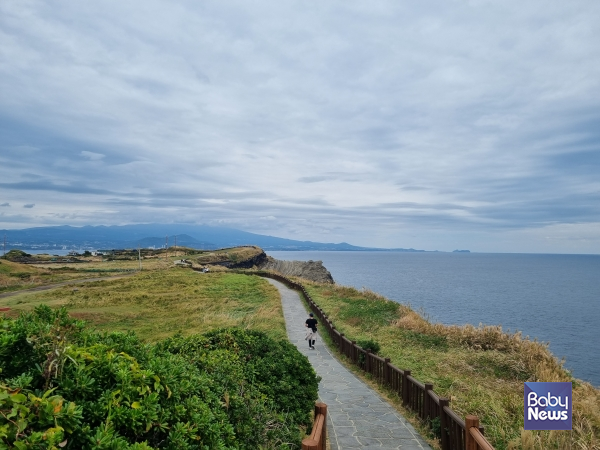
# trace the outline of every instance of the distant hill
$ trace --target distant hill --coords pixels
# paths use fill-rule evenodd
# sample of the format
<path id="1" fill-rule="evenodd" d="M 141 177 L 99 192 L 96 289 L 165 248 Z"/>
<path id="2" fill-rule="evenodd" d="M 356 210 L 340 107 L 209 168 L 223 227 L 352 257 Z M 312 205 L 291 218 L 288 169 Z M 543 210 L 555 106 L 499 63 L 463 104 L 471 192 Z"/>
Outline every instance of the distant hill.
<path id="1" fill-rule="evenodd" d="M 7 242 L 7 249 L 12 248 L 50 250 L 59 248 L 80 249 L 134 248 L 138 246 L 159 248 L 166 244 L 166 236 L 170 247 L 175 245 L 175 236 L 177 236 L 177 245 L 202 249 L 209 249 L 247 245 L 255 245 L 267 250 L 326 250 L 349 251 L 388 250 L 415 252 L 420 252 L 424 250 L 406 249 L 384 249 L 361 247 L 345 243 L 323 243 L 308 241 L 300 241 L 251 233 L 231 228 L 184 224 L 138 224 L 136 225 L 110 226 L 92 226 L 76 227 L 68 226 L 38 227 L 19 230 L 0 230 L 0 240 L 5 234 Z"/>

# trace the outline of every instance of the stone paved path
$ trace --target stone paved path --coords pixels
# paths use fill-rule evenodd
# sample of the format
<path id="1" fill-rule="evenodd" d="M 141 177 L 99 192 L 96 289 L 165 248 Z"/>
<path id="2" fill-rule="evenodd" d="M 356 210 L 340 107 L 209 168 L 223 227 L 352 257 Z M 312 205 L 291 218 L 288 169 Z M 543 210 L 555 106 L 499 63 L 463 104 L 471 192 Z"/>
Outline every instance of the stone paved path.
<path id="1" fill-rule="evenodd" d="M 369 448 L 386 450 L 391 449 L 414 450 L 431 449 L 411 425 L 390 405 L 375 392 L 338 362 L 317 337 L 316 350 L 309 350 L 307 341 L 304 340 L 305 334 L 304 322 L 308 316 L 304 305 L 297 292 L 290 289 L 278 281 L 266 279 L 278 289 L 281 295 L 287 330 L 290 341 L 296 345 L 300 351 L 308 357 L 318 375 L 322 377 L 319 387 L 319 399 L 328 405 L 328 434 L 332 450 L 344 450 Z"/>

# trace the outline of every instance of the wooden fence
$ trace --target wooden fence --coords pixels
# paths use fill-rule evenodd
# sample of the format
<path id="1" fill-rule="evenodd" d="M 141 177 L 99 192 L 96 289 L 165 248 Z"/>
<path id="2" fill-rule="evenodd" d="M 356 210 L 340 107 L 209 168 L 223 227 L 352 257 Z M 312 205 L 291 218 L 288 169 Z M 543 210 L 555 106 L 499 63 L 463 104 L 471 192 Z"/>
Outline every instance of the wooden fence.
<path id="1" fill-rule="evenodd" d="M 468 415 L 464 421 L 449 407 L 449 399 L 438 396 L 433 390 L 433 384 L 420 382 L 411 376 L 411 371 L 399 369 L 392 364 L 389 358 L 382 358 L 361 347 L 338 331 L 323 311 L 313 300 L 306 290 L 301 284 L 275 273 L 259 271 L 260 272 L 245 272 L 275 279 L 302 293 L 310 308 L 318 319 L 321 329 L 325 329 L 339 352 L 368 373 L 382 385 L 388 387 L 400 396 L 404 406 L 415 412 L 434 432 L 440 439 L 442 450 L 495 450 L 484 436 L 484 428 L 479 425 L 479 419 L 475 416 Z"/>
<path id="2" fill-rule="evenodd" d="M 327 405 L 323 403 L 318 402 L 315 404 L 314 419 L 311 435 L 302 441 L 302 450 L 326 450 L 326 431 L 327 409 Z"/>

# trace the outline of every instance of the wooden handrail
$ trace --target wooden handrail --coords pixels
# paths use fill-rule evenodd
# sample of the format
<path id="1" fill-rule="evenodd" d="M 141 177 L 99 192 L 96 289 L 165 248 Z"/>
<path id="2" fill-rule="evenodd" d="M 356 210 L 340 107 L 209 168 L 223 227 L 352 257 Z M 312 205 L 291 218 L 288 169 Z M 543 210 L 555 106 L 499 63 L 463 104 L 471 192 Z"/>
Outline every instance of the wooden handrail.
<path id="1" fill-rule="evenodd" d="M 488 442 L 479 429 L 479 419 L 475 416 L 469 415 L 465 417 L 465 426 L 467 431 L 465 434 L 465 450 L 494 450 L 493 446 Z"/>
<path id="2" fill-rule="evenodd" d="M 342 345 L 349 346 L 352 362 L 360 366 L 368 373 L 376 372 L 378 381 L 393 388 L 401 398 L 404 406 L 414 410 L 422 419 L 428 420 L 431 425 L 435 419 L 439 419 L 438 424 L 441 434 L 441 444 L 442 450 L 495 450 L 483 435 L 483 427 L 479 427 L 479 419 L 474 416 L 466 416 L 476 419 L 476 425 L 471 426 L 457 415 L 449 406 L 449 400 L 438 396 L 433 390 L 433 385 L 429 383 L 422 383 L 411 376 L 411 371 L 399 369 L 390 363 L 389 359 L 385 359 L 375 355 L 357 345 L 355 341 L 351 340 L 336 329 L 332 322 L 300 283 L 295 282 L 284 276 L 269 272 L 260 271 L 256 272 L 239 272 L 244 274 L 265 276 L 280 281 L 301 292 L 311 308 L 321 320 L 323 326 L 338 348 Z M 303 440 L 303 450 L 321 450 L 326 448 L 311 446 L 318 444 L 308 443 L 309 447 L 304 446 L 311 438 Z M 383 364 L 383 377 L 379 367 L 374 367 L 373 360 Z M 366 355 L 361 366 L 358 356 L 359 352 Z M 436 413 L 436 417 L 431 417 L 430 412 Z M 315 418 L 318 416 L 315 410 Z M 347 350 L 343 353 L 347 355 Z"/>
<path id="3" fill-rule="evenodd" d="M 311 434 L 308 438 L 303 439 L 302 444 L 302 450 L 326 450 L 326 429 L 327 425 L 326 421 L 327 417 L 327 405 L 320 402 L 316 402 L 315 407 L 314 421 Z"/>

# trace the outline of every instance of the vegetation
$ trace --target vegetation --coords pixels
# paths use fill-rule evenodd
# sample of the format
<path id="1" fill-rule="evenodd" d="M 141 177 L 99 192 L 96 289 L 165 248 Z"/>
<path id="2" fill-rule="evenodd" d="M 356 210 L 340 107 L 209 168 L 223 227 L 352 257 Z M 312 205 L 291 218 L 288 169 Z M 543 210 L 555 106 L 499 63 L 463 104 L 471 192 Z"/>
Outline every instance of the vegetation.
<path id="1" fill-rule="evenodd" d="M 238 247 L 204 252 L 196 257 L 195 260 L 200 265 L 212 264 L 235 263 L 252 259 L 262 253 L 262 249 L 254 246 L 250 246 L 246 247 Z"/>
<path id="2" fill-rule="evenodd" d="M 317 378 L 307 359 L 288 341 L 271 339 L 262 332 L 234 329 L 222 329 L 203 335 L 184 336 L 178 335 L 153 345 L 145 345 L 132 333 L 101 333 L 88 329 L 82 322 L 69 317 L 65 308 L 54 310 L 42 305 L 16 319 L 0 319 L 0 444 L 0 448 L 43 449 L 69 448 L 74 449 L 214 449 L 299 448 L 301 434 L 297 425 L 307 426 L 317 393 Z"/>
<path id="3" fill-rule="evenodd" d="M 391 360 L 398 367 L 411 369 L 413 376 L 424 382 L 432 382 L 438 394 L 451 398 L 452 408 L 460 414 L 477 414 L 486 428 L 486 435 L 498 449 L 558 449 L 563 448 L 600 449 L 600 393 L 590 385 L 573 378 L 541 343 L 524 338 L 519 334 L 507 334 L 499 327 L 454 327 L 430 323 L 408 307 L 388 300 L 372 292 L 301 280 L 313 297 L 345 334 Z M 173 261 L 185 253 L 186 249 L 178 249 L 182 254 L 147 254 L 142 261 L 144 270 L 118 280 L 108 279 L 59 287 L 51 291 L 22 293 L 0 300 L 0 307 L 12 308 L 6 315 L 17 317 L 21 312 L 31 313 L 40 302 L 55 308 L 66 307 L 72 317 L 88 321 L 87 335 L 92 335 L 91 329 L 110 332 L 134 330 L 141 341 L 158 343 L 152 351 L 191 355 L 192 362 L 197 360 L 204 337 L 192 337 L 198 333 L 221 333 L 214 330 L 231 327 L 263 332 L 271 339 L 285 339 L 286 335 L 279 297 L 275 288 L 259 277 L 236 274 L 214 265 L 209 274 L 173 267 Z M 77 278 L 98 277 L 97 273 L 117 274 L 121 271 L 138 269 L 139 265 L 133 254 L 110 261 L 92 256 L 89 263 L 50 263 L 27 265 L 0 260 L 0 292 Z M 573 433 L 523 431 L 523 381 L 572 381 L 574 401 Z M 29 422 L 49 423 L 46 413 L 60 402 L 65 424 L 74 418 L 81 404 L 56 392 L 36 391 L 24 385 L 18 393 L 27 392 L 26 400 L 17 395 L 13 374 L 2 373 L 5 389 L 0 395 L 1 410 L 22 411 L 21 405 L 31 411 L 23 416 Z M 191 255 L 195 265 L 204 257 L 204 264 L 248 259 L 255 248 L 248 247 L 234 250 L 196 251 Z M 131 349 L 124 352 L 138 361 L 138 354 Z M 70 365 L 67 351 L 60 361 Z M 53 432 L 46 429 L 46 437 L 49 443 Z M 57 361 L 50 369 L 61 367 Z M 110 337 L 121 342 L 126 338 Z M 137 346 L 144 347 L 136 337 Z"/>
<path id="4" fill-rule="evenodd" d="M 0 293 L 11 292 L 21 290 L 78 279 L 114 275 L 113 270 L 109 273 L 87 272 L 80 272 L 71 270 L 65 271 L 58 271 L 21 264 L 6 260 L 0 260 Z"/>
<path id="5" fill-rule="evenodd" d="M 486 429 L 486 436 L 498 450 L 509 449 L 538 450 L 573 448 L 582 449 L 600 449 L 600 391 L 589 384 L 573 378 L 555 358 L 544 344 L 524 338 L 519 333 L 507 334 L 501 327 L 479 326 L 448 326 L 430 323 L 407 306 L 398 304 L 370 291 L 310 282 L 299 280 L 340 331 L 358 342 L 373 341 L 380 345 L 379 355 L 391 358 L 392 363 L 398 367 L 410 369 L 414 377 L 423 382 L 433 382 L 436 393 L 451 399 L 451 406 L 459 415 L 474 414 L 480 417 Z M 573 383 L 573 433 L 564 431 L 523 431 L 523 401 L 524 381 L 569 381 Z"/>
<path id="6" fill-rule="evenodd" d="M 21 294 L 0 300 L 0 306 L 10 307 L 9 315 L 15 317 L 22 311 L 30 311 L 41 302 L 55 308 L 65 306 L 73 316 L 87 321 L 97 329 L 109 331 L 134 331 L 145 341 L 156 341 L 180 332 L 186 335 L 205 332 L 222 327 L 241 327 L 262 331 L 277 339 L 286 339 L 285 324 L 278 293 L 274 287 L 260 277 L 221 272 L 200 273 L 181 268 L 174 268 L 167 270 L 144 271 L 123 279 L 95 281 L 59 287 L 48 291 Z"/>

